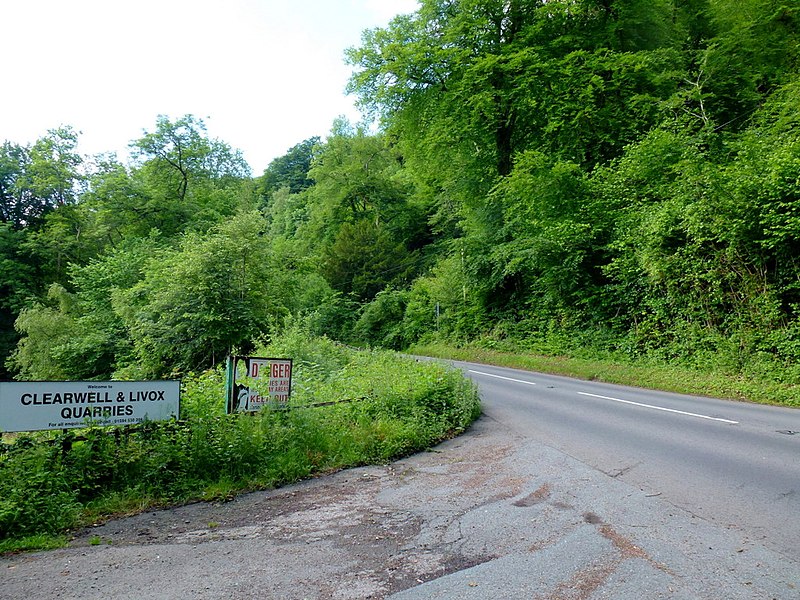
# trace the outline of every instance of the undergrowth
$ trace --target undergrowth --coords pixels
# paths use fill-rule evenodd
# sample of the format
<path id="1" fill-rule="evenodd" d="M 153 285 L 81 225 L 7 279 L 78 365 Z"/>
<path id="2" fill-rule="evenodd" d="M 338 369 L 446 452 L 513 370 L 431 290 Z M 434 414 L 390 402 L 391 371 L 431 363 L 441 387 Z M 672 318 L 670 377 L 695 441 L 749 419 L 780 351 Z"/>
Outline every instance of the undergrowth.
<path id="1" fill-rule="evenodd" d="M 287 410 L 263 410 L 256 415 L 224 414 L 224 378 L 221 368 L 188 376 L 183 379 L 180 422 L 149 422 L 137 431 L 111 435 L 108 428 L 89 428 L 79 431 L 30 433 L 7 438 L 0 454 L 0 552 L 44 548 L 63 543 L 65 531 L 117 515 L 132 514 L 152 507 L 174 505 L 195 500 L 226 500 L 243 491 L 275 487 L 318 474 L 358 465 L 380 463 L 427 448 L 466 429 L 481 411 L 476 389 L 457 372 L 431 362 L 419 362 L 387 352 L 354 351 L 323 339 L 311 339 L 300 332 L 289 333 L 278 343 L 257 350 L 258 355 L 293 357 L 295 365 L 293 394 Z M 310 406 L 325 402 L 337 402 L 328 406 Z"/>

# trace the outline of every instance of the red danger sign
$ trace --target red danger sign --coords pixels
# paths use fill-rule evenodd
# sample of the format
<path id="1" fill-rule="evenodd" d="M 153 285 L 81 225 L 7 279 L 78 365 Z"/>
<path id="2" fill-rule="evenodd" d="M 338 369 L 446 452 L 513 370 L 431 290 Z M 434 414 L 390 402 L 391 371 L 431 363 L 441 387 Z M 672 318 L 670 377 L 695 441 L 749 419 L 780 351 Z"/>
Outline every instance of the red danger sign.
<path id="1" fill-rule="evenodd" d="M 252 412 L 260 410 L 264 405 L 286 403 L 291 395 L 292 359 L 249 357 L 233 357 L 234 364 L 243 362 L 246 367 L 244 371 L 246 378 L 237 377 L 235 364 L 233 369 L 232 378 L 236 380 L 231 393 L 230 412 Z"/>

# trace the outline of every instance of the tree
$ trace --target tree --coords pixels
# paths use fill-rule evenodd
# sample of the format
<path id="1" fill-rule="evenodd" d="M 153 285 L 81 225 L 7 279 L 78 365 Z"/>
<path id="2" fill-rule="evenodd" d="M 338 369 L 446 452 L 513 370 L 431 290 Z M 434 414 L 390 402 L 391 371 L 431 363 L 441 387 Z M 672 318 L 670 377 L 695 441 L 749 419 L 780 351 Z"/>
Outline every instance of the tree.
<path id="1" fill-rule="evenodd" d="M 408 142 L 403 151 L 412 160 L 417 156 L 419 169 L 433 158 L 433 168 L 462 169 L 490 179 L 510 173 L 520 117 L 513 99 L 513 84 L 508 57 L 501 54 L 503 50 L 512 48 L 518 34 L 539 3 L 426 0 L 416 14 L 397 17 L 387 29 L 376 29 L 364 33 L 361 48 L 348 50 L 348 61 L 358 69 L 351 79 L 348 90 L 358 95 L 361 106 L 380 116 L 402 142 Z M 411 151 L 419 143 L 419 152 Z"/>
<path id="2" fill-rule="evenodd" d="M 341 121 L 334 124 L 332 135 L 321 149 L 308 174 L 315 183 L 314 189 L 309 192 L 318 208 L 317 218 L 328 224 L 322 236 L 330 238 L 335 235 L 339 224 L 371 219 L 381 225 L 396 239 L 414 247 L 425 234 L 419 223 L 424 218 L 421 207 L 414 203 L 414 187 L 402 169 L 403 159 L 397 150 L 387 145 L 384 136 L 368 134 L 362 127 L 353 128 L 349 123 Z"/>
<path id="3" fill-rule="evenodd" d="M 483 290 L 487 310 L 497 315 L 525 304 L 524 296 L 544 284 L 549 298 L 556 292 L 559 269 L 571 265 L 570 277 L 561 282 L 560 302 L 565 301 L 565 283 L 580 291 L 581 270 L 594 262 L 593 239 L 586 228 L 591 221 L 584 206 L 570 198 L 568 188 L 562 194 L 543 191 L 566 182 L 569 177 L 530 176 L 531 156 L 541 156 L 543 161 L 577 173 L 575 180 L 616 157 L 668 114 L 665 101 L 677 91 L 682 65 L 671 3 L 628 0 L 617 2 L 524 2 L 461 0 L 425 0 L 417 14 L 395 18 L 388 28 L 365 32 L 361 48 L 349 50 L 348 59 L 357 69 L 349 84 L 363 106 L 377 114 L 417 180 L 433 192 L 438 220 L 456 237 L 466 238 L 460 247 L 475 288 Z M 519 259 L 516 252 L 535 258 L 537 274 L 554 274 L 549 284 L 525 274 L 533 263 Z M 566 263 L 564 254 L 552 250 L 565 244 L 575 253 Z M 557 225 L 538 212 L 552 204 L 549 214 L 558 214 Z M 547 252 L 533 240 L 544 241 L 542 235 L 555 238 Z M 603 281 L 596 268 L 587 279 Z M 585 246 L 574 243 L 574 236 L 587 241 Z"/>
<path id="4" fill-rule="evenodd" d="M 532 306 L 543 321 L 564 312 L 592 314 L 594 294 L 605 282 L 599 277 L 596 265 L 602 261 L 599 250 L 609 215 L 595 215 L 596 207 L 589 194 L 588 179 L 582 169 L 574 163 L 554 160 L 541 152 L 528 152 L 520 155 L 515 171 L 494 188 L 487 201 L 501 206 L 502 218 L 495 224 L 481 220 L 482 228 L 474 227 L 473 238 L 482 237 L 480 248 L 490 248 L 483 258 L 488 266 L 480 278 L 487 295 L 485 304 L 496 310 L 512 310 L 515 315 L 525 315 Z"/>
<path id="5" fill-rule="evenodd" d="M 73 296 L 60 284 L 52 284 L 49 289 L 46 302 L 37 302 L 21 311 L 15 322 L 15 326 L 20 334 L 20 340 L 6 362 L 6 366 L 20 378 L 30 380 L 67 380 L 80 377 L 65 364 L 60 350 L 72 340 L 80 339 L 80 333 L 72 312 Z"/>
<path id="6" fill-rule="evenodd" d="M 93 235 L 107 245 L 113 246 L 130 237 L 147 237 L 151 230 L 158 229 L 164 222 L 145 178 L 137 170 L 128 168 L 113 157 L 99 160 L 95 170 L 88 179 L 87 191 L 82 195 L 82 203 L 88 210 L 87 219 Z"/>
<path id="7" fill-rule="evenodd" d="M 36 141 L 30 151 L 30 163 L 26 172 L 24 185 L 32 191 L 35 196 L 44 199 L 49 207 L 53 208 L 75 203 L 78 192 L 78 186 L 83 182 L 83 177 L 79 170 L 83 163 L 83 159 L 76 151 L 79 136 L 70 126 L 49 130 L 48 135 Z"/>
<path id="8" fill-rule="evenodd" d="M 218 140 L 208 138 L 204 123 L 191 115 L 187 115 L 173 122 L 163 115 L 157 118 L 156 130 L 131 143 L 135 165 L 132 173 L 139 196 L 146 199 L 144 203 L 138 203 L 133 208 L 143 220 L 169 237 L 190 228 L 206 229 L 214 224 L 223 216 L 230 216 L 236 211 L 239 193 L 244 179 L 249 177 L 250 171 L 240 152 Z"/>
<path id="9" fill-rule="evenodd" d="M 185 200 L 189 191 L 190 182 L 196 179 L 207 178 L 220 181 L 229 180 L 236 180 L 249 175 L 249 167 L 243 159 L 240 152 L 232 150 L 227 144 L 218 140 L 208 139 L 204 122 L 188 114 L 172 123 L 165 115 L 160 115 L 157 120 L 156 130 L 131 143 L 134 157 L 142 163 L 148 163 L 152 168 L 152 177 L 163 184 L 163 194 L 178 200 Z"/>
<path id="10" fill-rule="evenodd" d="M 353 293 L 360 299 L 369 299 L 388 284 L 409 278 L 423 262 L 419 255 L 430 241 L 430 234 L 426 225 L 426 207 L 415 194 L 415 187 L 403 170 L 402 156 L 393 148 L 387 145 L 382 135 L 372 135 L 343 121 L 339 121 L 327 142 L 320 150 L 309 174 L 316 184 L 305 193 L 308 204 L 308 220 L 296 233 L 299 244 L 314 239 L 316 244 L 306 250 L 319 257 L 322 274 L 335 289 L 346 294 Z"/>
<path id="11" fill-rule="evenodd" d="M 130 238 L 83 265 L 70 265 L 68 286 L 75 291 L 70 292 L 61 284 L 51 284 L 47 297 L 30 304 L 22 310 L 16 323 L 21 338 L 10 364 L 21 377 L 37 379 L 110 379 L 119 367 L 129 363 L 132 350 L 130 337 L 120 317 L 114 311 L 112 299 L 118 291 L 128 289 L 142 278 L 145 263 L 159 245 L 159 240 Z"/>
<path id="12" fill-rule="evenodd" d="M 56 208 L 74 203 L 83 177 L 79 171 L 83 163 L 82 157 L 75 152 L 78 136 L 70 127 L 49 130 L 48 135 L 37 140 L 32 147 L 25 147 L 5 141 L 0 149 L 0 220 L 11 224 L 17 228 L 38 226 L 44 216 Z"/>
<path id="13" fill-rule="evenodd" d="M 26 234 L 25 230 L 14 229 L 10 223 L 0 223 L 0 356 L 8 357 L 18 341 L 19 337 L 14 327 L 14 323 L 19 312 L 24 306 L 29 297 L 34 296 L 36 289 L 35 270 L 28 258 L 21 251 Z M 7 379 L 10 374 L 6 367 L 4 358 L 0 366 L 0 379 Z"/>
<path id="14" fill-rule="evenodd" d="M 800 317 L 800 200 L 800 120 L 798 116 L 800 108 L 800 77 L 796 76 L 793 81 L 778 89 L 755 116 L 753 125 L 741 135 L 733 146 L 736 151 L 736 159 L 724 172 L 730 182 L 731 204 L 736 208 L 730 229 L 740 241 L 743 255 L 749 256 L 752 266 L 766 273 L 771 288 L 778 298 L 784 320 L 797 322 Z"/>
<path id="15" fill-rule="evenodd" d="M 40 199 L 35 198 L 29 190 L 22 189 L 20 184 L 25 176 L 26 169 L 30 162 L 30 156 L 28 148 L 6 141 L 0 148 L 0 204 L 0 220 L 16 228 L 21 228 L 39 217 L 43 209 Z"/>
<path id="16" fill-rule="evenodd" d="M 320 137 L 314 136 L 294 146 L 284 155 L 273 160 L 261 176 L 259 183 L 261 196 L 268 201 L 272 194 L 283 188 L 288 188 L 289 193 L 294 194 L 300 193 L 313 185 L 313 180 L 309 178 L 309 171 L 320 144 Z"/>
<path id="17" fill-rule="evenodd" d="M 336 239 L 326 254 L 322 268 L 322 273 L 333 288 L 347 294 L 353 294 L 360 300 L 370 300 L 390 282 L 407 271 L 414 264 L 402 243 L 394 240 L 385 229 L 373 221 L 363 219 L 353 223 L 344 223 L 339 229 Z"/>
<path id="18" fill-rule="evenodd" d="M 722 0 L 709 0 L 706 13 L 714 28 L 714 35 L 703 55 L 702 70 L 699 74 L 705 81 L 706 93 L 710 95 L 709 110 L 718 125 L 734 131 L 740 131 L 748 125 L 748 119 L 767 95 L 789 82 L 797 74 L 800 57 L 800 8 L 794 3 L 781 0 L 743 0 L 733 3 Z"/>
<path id="19" fill-rule="evenodd" d="M 287 314 L 286 305 L 293 291 L 277 273 L 268 241 L 262 234 L 266 224 L 258 213 L 244 213 L 218 226 L 207 234 L 187 233 L 177 249 L 164 249 L 156 253 L 145 267 L 143 279 L 128 289 L 119 289 L 113 296 L 114 309 L 121 317 L 133 343 L 136 362 L 128 372 L 150 377 L 162 376 L 172 371 L 183 372 L 210 367 L 236 349 L 247 351 L 253 342 L 269 331 L 270 323 Z"/>
<path id="20" fill-rule="evenodd" d="M 527 2 L 499 0 L 425 0 L 417 14 L 396 18 L 388 28 L 365 32 L 361 47 L 348 52 L 349 61 L 358 69 L 351 79 L 348 90 L 357 94 L 361 105 L 379 115 L 390 132 L 397 135 L 404 153 L 417 169 L 433 178 L 432 168 L 442 173 L 438 181 L 446 188 L 464 190 L 466 196 L 483 197 L 499 177 L 511 174 L 516 154 L 527 149 L 546 149 L 589 166 L 612 158 L 643 129 L 656 123 L 660 103 L 675 91 L 674 66 L 678 57 L 669 26 L 672 14 L 668 3 L 633 0 L 622 2 Z M 472 181 L 472 185 L 454 186 L 460 178 Z"/>

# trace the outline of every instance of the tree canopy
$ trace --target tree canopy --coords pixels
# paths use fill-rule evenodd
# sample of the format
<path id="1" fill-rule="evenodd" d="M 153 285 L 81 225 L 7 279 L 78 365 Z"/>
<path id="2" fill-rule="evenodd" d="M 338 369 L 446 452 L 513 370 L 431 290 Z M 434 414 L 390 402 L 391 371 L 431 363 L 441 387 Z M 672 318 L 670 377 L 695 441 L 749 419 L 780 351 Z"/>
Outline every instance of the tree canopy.
<path id="1" fill-rule="evenodd" d="M 378 127 L 337 119 L 327 137 L 302 140 L 253 178 L 239 151 L 209 136 L 197 117 L 158 118 L 153 129 L 131 143 L 132 158 L 126 165 L 113 157 L 81 157 L 75 151 L 78 133 L 58 128 L 28 147 L 7 140 L 0 148 L 0 335 L 8 375 L 35 378 L 161 376 L 203 368 L 276 332 L 288 318 L 346 343 L 403 347 L 419 340 L 481 341 L 576 353 L 588 347 L 630 357 L 663 359 L 740 373 L 776 372 L 785 380 L 800 381 L 800 121 L 800 9 L 779 0 L 422 0 L 416 13 L 396 17 L 386 28 L 369 30 L 345 58 L 354 70 L 348 87 Z"/>

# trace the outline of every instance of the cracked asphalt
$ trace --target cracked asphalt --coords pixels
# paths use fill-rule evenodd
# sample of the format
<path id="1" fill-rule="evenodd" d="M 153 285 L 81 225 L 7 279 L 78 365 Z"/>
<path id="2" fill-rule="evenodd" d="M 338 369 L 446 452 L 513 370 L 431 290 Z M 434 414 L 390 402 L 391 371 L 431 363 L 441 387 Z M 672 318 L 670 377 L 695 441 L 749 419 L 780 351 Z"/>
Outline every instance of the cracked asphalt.
<path id="1" fill-rule="evenodd" d="M 39 598 L 200 599 L 222 598 L 329 599 L 445 599 L 523 598 L 539 600 L 652 599 L 800 599 L 800 569 L 797 562 L 766 548 L 734 528 L 716 525 L 546 445 L 520 436 L 498 421 L 484 415 L 468 432 L 429 451 L 390 464 L 348 470 L 270 491 L 247 494 L 225 504 L 200 503 L 116 520 L 78 532 L 67 549 L 0 558 L 0 596 L 6 600 Z"/>

